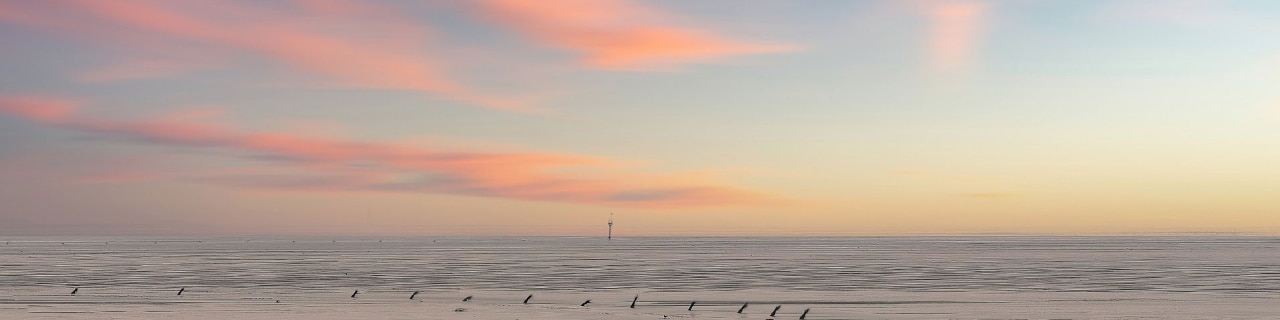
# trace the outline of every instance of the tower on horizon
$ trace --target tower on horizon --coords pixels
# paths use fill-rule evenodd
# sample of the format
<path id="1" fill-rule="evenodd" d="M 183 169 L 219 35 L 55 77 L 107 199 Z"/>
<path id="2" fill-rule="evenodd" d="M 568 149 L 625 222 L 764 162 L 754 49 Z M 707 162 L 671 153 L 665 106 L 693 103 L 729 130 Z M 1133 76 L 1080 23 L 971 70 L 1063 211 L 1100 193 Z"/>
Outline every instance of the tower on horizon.
<path id="1" fill-rule="evenodd" d="M 610 240 L 611 240 L 612 236 L 612 229 L 613 223 L 612 218 L 612 214 L 611 214 L 607 224 L 608 226 L 608 230 L 607 239 Z"/>

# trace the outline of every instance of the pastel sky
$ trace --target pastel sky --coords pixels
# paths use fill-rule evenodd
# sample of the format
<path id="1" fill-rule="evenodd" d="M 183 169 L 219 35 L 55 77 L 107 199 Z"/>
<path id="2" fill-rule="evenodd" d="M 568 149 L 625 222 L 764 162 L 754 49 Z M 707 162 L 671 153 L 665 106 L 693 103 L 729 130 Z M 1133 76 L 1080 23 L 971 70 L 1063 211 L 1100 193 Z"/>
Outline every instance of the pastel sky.
<path id="1" fill-rule="evenodd" d="M 207 1 L 0 0 L 0 235 L 600 235 L 612 213 L 616 235 L 820 235 L 1280 233 L 1280 1 L 1147 0 L 693 1 L 586 0 L 364 1 L 351 0 Z"/>

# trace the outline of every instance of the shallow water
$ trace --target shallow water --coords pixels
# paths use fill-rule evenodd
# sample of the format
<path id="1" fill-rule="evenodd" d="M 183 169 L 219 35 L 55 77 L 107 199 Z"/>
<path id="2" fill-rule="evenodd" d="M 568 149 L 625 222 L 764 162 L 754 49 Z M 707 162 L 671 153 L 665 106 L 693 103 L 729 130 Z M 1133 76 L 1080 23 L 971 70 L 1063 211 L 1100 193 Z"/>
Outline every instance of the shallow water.
<path id="1" fill-rule="evenodd" d="M 1280 318 L 1267 307 L 1280 300 L 1280 238 L 1248 237 L 987 237 L 719 238 L 534 238 L 225 238 L 215 239 L 9 238 L 0 249 L 0 318 L 70 317 L 175 318 L 190 316 L 237 318 L 273 317 L 280 314 L 342 317 L 340 310 L 370 312 L 393 319 L 399 311 L 414 319 L 414 308 L 438 308 L 439 317 L 476 318 L 542 314 L 554 318 L 604 318 L 596 311 L 617 309 L 607 317 L 744 317 L 733 312 L 743 303 L 788 306 L 785 313 L 814 308 L 808 319 L 862 318 L 927 319 L 1012 317 L 1045 318 Z M 636 309 L 625 308 L 635 294 L 646 296 Z M 540 295 L 532 306 L 519 303 L 528 292 Z M 684 309 L 692 300 L 702 300 L 694 313 Z M 460 297 L 479 293 L 474 301 L 462 305 Z M 407 298 L 412 291 L 423 291 L 412 305 Z M 597 299 L 588 307 L 577 306 L 584 299 Z M 363 293 L 355 299 L 348 297 L 354 289 Z"/>

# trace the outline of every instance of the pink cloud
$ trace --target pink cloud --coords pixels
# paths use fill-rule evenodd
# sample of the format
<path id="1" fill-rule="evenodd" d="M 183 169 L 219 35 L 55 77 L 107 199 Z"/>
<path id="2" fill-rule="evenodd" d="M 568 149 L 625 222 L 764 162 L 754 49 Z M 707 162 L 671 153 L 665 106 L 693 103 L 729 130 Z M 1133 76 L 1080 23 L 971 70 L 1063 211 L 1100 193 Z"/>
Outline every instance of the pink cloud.
<path id="1" fill-rule="evenodd" d="M 548 153 L 490 153 L 441 150 L 411 145 L 354 141 L 277 132 L 246 132 L 215 123 L 193 121 L 188 118 L 163 117 L 130 121 L 115 121 L 80 116 L 75 111 L 79 105 L 73 100 L 44 97 L 0 97 L 0 111 L 34 122 L 81 132 L 127 138 L 133 141 L 156 145 L 224 150 L 248 158 L 288 164 L 291 169 L 269 172 L 241 173 L 204 177 L 202 181 L 245 187 L 269 188 L 300 191 L 362 192 L 415 192 L 465 195 L 610 206 L 657 208 L 673 208 L 726 205 L 767 204 L 774 202 L 766 195 L 707 182 L 699 176 L 648 177 L 641 175 L 612 172 L 603 169 L 615 168 L 616 161 L 575 155 Z M 571 170 L 585 170 L 593 178 L 583 178 L 583 174 L 567 173 Z"/>
<path id="2" fill-rule="evenodd" d="M 394 13 L 386 8 L 373 4 L 369 1 L 337 0 L 293 0 L 294 3 L 308 11 L 333 16 L 367 16 L 372 15 L 377 16 L 394 15 Z"/>
<path id="3" fill-rule="evenodd" d="M 545 45 L 577 52 L 583 55 L 581 62 L 590 67 L 613 70 L 642 70 L 670 68 L 679 65 L 716 60 L 727 56 L 781 52 L 799 50 L 797 46 L 753 43 L 729 39 L 708 31 L 671 25 L 672 15 L 624 0 L 574 0 L 552 1 L 486 0 L 480 2 L 485 14 L 496 21 L 529 36 Z"/>
<path id="4" fill-rule="evenodd" d="M 394 10 L 363 2 L 328 0 L 299 1 L 294 3 L 217 1 L 203 2 L 138 0 L 134 1 L 63 0 L 58 1 L 18 3 L 0 8 L 0 19 L 25 25 L 63 31 L 115 42 L 111 45 L 126 47 L 143 46 L 149 49 L 181 52 L 194 45 L 265 59 L 311 75 L 323 77 L 334 84 L 351 87 L 418 91 L 456 101 L 493 108 L 513 110 L 530 109 L 519 101 L 485 95 L 450 78 L 443 70 L 446 63 L 433 55 L 427 42 L 433 36 L 426 27 L 399 14 Z M 90 72 L 83 76 L 86 80 L 103 81 L 172 75 L 185 70 L 206 67 L 207 62 L 173 61 L 161 66 L 119 66 Z"/>
<path id="5" fill-rule="evenodd" d="M 62 122 L 72 117 L 79 107 L 79 102 L 74 100 L 39 96 L 5 96 L 0 98 L 0 112 L 6 113 L 38 122 L 49 124 Z"/>
<path id="6" fill-rule="evenodd" d="M 935 71 L 950 72 L 964 69 L 973 64 L 978 47 L 984 32 L 989 7 L 987 3 L 967 0 L 942 0 L 934 1 L 918 2 L 918 9 L 930 22 L 928 41 L 929 64 Z"/>

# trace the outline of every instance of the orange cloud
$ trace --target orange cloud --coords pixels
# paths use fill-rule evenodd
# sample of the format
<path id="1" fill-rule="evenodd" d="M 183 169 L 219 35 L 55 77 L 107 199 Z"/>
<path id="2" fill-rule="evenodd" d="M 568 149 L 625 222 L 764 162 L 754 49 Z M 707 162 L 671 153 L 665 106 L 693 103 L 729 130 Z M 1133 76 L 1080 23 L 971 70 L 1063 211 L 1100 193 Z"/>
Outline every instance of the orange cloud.
<path id="1" fill-rule="evenodd" d="M 797 46 L 750 43 L 728 39 L 707 31 L 670 25 L 671 15 L 624 0 L 572 0 L 552 1 L 486 0 L 480 2 L 486 15 L 501 23 L 521 32 L 546 45 L 578 52 L 583 55 L 581 62 L 590 67 L 613 70 L 641 70 L 669 68 L 680 65 L 714 60 L 725 56 L 780 52 L 798 50 Z"/>
<path id="2" fill-rule="evenodd" d="M 299 1 L 293 6 L 282 6 L 276 3 L 217 1 L 210 2 L 66 0 L 62 1 L 19 3 L 24 5 L 0 7 L 0 19 L 31 26 L 51 28 L 124 42 L 113 44 L 126 47 L 143 44 L 149 49 L 182 51 L 191 45 L 231 50 L 285 65 L 293 69 L 324 77 L 338 85 L 366 88 L 420 91 L 453 100 L 487 107 L 513 110 L 529 108 L 517 101 L 484 95 L 449 78 L 442 70 L 443 62 L 433 57 L 425 41 L 432 36 L 425 26 L 400 15 L 394 10 L 366 3 L 334 0 Z M 183 66 L 171 64 L 158 68 L 127 68 L 123 71 L 108 69 L 87 74 L 85 79 L 101 81 L 167 75 L 183 70 Z M 206 62 L 201 61 L 194 67 L 205 67 Z"/>
<path id="3" fill-rule="evenodd" d="M 442 150 L 399 144 L 352 141 L 332 138 L 321 138 L 281 132 L 244 132 L 224 125 L 190 120 L 207 117 L 164 117 L 130 121 L 115 121 L 84 117 L 75 113 L 79 103 L 71 100 L 45 97 L 0 97 L 0 111 L 35 122 L 81 132 L 120 137 L 147 144 L 224 150 L 248 158 L 288 164 L 291 169 L 270 172 L 242 173 L 205 177 L 202 181 L 236 186 L 311 191 L 418 192 L 480 196 L 612 206 L 655 208 L 675 208 L 725 205 L 768 204 L 774 202 L 767 195 L 699 181 L 698 177 L 679 177 L 647 178 L 642 175 L 629 175 L 622 180 L 623 174 L 600 171 L 615 161 L 582 156 L 547 153 L 486 153 Z M 566 173 L 567 169 L 588 170 L 592 178 Z"/>
<path id="4" fill-rule="evenodd" d="M 930 25 L 928 43 L 929 64 L 935 71 L 946 72 L 961 70 L 973 64 L 978 44 L 984 31 L 986 16 L 989 10 L 988 4 L 982 2 L 963 0 L 943 0 L 920 2 L 919 10 L 929 19 Z"/>

